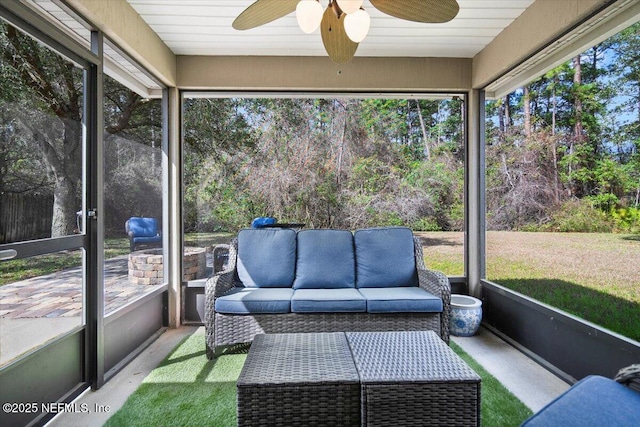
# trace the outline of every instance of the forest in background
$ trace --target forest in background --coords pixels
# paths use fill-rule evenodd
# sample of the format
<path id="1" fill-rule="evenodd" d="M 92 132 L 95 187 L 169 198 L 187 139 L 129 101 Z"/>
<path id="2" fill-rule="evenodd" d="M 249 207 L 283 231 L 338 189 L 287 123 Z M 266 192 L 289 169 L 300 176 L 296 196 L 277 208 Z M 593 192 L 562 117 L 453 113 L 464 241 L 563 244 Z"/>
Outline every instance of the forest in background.
<path id="1" fill-rule="evenodd" d="M 257 216 L 273 216 L 282 222 L 301 222 L 311 227 L 355 228 L 376 225 L 407 225 L 420 230 L 461 229 L 463 222 L 463 182 L 464 158 L 461 115 L 462 102 L 456 99 L 441 102 L 418 100 L 346 99 L 190 99 L 185 104 L 185 209 L 195 215 L 184 219 L 195 230 L 219 226 L 224 229 L 234 229 L 246 226 Z"/>
<path id="2" fill-rule="evenodd" d="M 379 225 L 407 225 L 418 231 L 455 231 L 463 228 L 464 164 L 464 101 L 454 97 L 440 100 L 413 99 L 188 99 L 185 105 L 185 190 L 186 224 L 190 230 L 235 229 L 245 226 L 256 216 L 274 216 L 284 222 L 304 222 L 310 226 L 355 228 Z M 487 102 L 486 145 L 487 228 L 495 230 L 606 232 L 640 233 L 640 24 L 635 25 L 577 56 L 506 97 Z"/>
<path id="3" fill-rule="evenodd" d="M 609 231 L 640 232 L 640 24 L 635 24 L 613 37 L 577 56 L 508 96 L 487 104 L 487 222 L 490 229 L 507 229 L 557 231 Z"/>
<path id="4" fill-rule="evenodd" d="M 309 227 L 353 228 L 382 225 L 406 225 L 418 230 L 461 230 L 463 226 L 464 162 L 464 100 L 454 96 L 444 99 L 305 99 L 187 98 L 184 107 L 184 222 L 186 231 L 234 230 L 248 226 L 254 217 L 269 215 L 283 222 L 303 222 Z M 486 103 L 487 226 L 495 230 L 640 232 L 640 25 L 635 25 L 576 57 L 506 97 Z M 78 167 L 81 150 L 82 75 L 79 69 L 9 25 L 0 24 L 0 193 L 54 196 L 53 236 L 72 234 L 82 189 Z M 160 102 L 146 100 L 111 79 L 105 79 L 105 129 L 105 223 L 109 235 L 122 235 L 124 220 L 133 215 L 161 216 L 162 199 L 160 158 L 161 124 Z"/>

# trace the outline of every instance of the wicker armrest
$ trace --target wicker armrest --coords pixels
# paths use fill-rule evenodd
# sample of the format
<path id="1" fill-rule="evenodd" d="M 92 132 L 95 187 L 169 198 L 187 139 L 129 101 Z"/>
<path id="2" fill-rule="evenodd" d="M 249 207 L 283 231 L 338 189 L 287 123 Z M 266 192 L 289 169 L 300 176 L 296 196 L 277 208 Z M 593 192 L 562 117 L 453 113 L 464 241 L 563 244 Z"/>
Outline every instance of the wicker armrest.
<path id="1" fill-rule="evenodd" d="M 423 289 L 443 299 L 443 303 L 450 304 L 451 290 L 449 279 L 445 274 L 439 271 L 426 269 L 418 269 L 418 274 L 419 286 Z"/>
<path id="2" fill-rule="evenodd" d="M 212 276 L 205 282 L 205 325 L 208 330 L 213 330 L 215 313 L 215 300 L 226 293 L 234 287 L 234 281 L 235 271 L 223 271 Z"/>
<path id="3" fill-rule="evenodd" d="M 208 278 L 205 285 L 205 298 L 216 298 L 225 294 L 232 288 L 235 286 L 234 280 L 236 276 L 237 252 L 237 238 L 234 238 L 229 245 L 219 245 L 216 247 L 224 247 L 228 252 L 228 262 L 226 267 L 223 271 L 217 272 Z"/>
<path id="4" fill-rule="evenodd" d="M 425 265 L 422 244 L 419 238 L 414 235 L 414 245 L 415 261 L 418 274 L 419 287 L 441 298 L 443 303 L 443 310 L 441 318 L 441 336 L 445 342 L 449 343 L 449 322 L 451 311 L 451 286 L 447 276 L 440 271 L 428 269 Z"/>
<path id="5" fill-rule="evenodd" d="M 225 270 L 218 272 L 209 277 L 205 284 L 205 310 L 204 314 L 205 334 L 205 339 L 207 346 L 207 358 L 212 359 L 215 355 L 215 341 L 214 337 L 215 323 L 215 299 L 225 294 L 236 285 L 237 241 L 235 237 L 228 246 L 229 256 L 228 262 Z"/>
<path id="6" fill-rule="evenodd" d="M 414 245 L 416 269 L 418 273 L 419 285 L 420 287 L 433 294 L 442 298 L 444 305 L 450 306 L 451 286 L 448 277 L 440 271 L 429 269 L 425 266 L 423 251 L 421 241 L 416 237 L 414 237 Z"/>
<path id="7" fill-rule="evenodd" d="M 614 379 L 616 381 L 636 391 L 640 392 L 640 364 L 635 364 L 620 370 Z"/>
<path id="8" fill-rule="evenodd" d="M 443 303 L 443 310 L 441 318 L 441 335 L 444 341 L 447 343 L 449 342 L 449 321 L 451 313 L 451 290 L 450 283 L 446 275 L 440 271 L 424 269 L 418 269 L 419 287 L 441 298 Z"/>
<path id="9" fill-rule="evenodd" d="M 231 270 L 232 271 L 226 270 L 215 274 L 208 278 L 205 284 L 205 292 L 208 298 L 216 298 L 226 294 L 229 290 L 233 288 L 236 284 L 234 279 L 235 275 L 235 271 Z"/>
<path id="10" fill-rule="evenodd" d="M 216 298 L 224 294 L 234 287 L 235 270 L 226 270 L 210 277 L 205 284 L 205 307 L 204 318 L 205 332 L 206 350 L 207 358 L 211 360 L 215 357 L 215 306 Z"/>

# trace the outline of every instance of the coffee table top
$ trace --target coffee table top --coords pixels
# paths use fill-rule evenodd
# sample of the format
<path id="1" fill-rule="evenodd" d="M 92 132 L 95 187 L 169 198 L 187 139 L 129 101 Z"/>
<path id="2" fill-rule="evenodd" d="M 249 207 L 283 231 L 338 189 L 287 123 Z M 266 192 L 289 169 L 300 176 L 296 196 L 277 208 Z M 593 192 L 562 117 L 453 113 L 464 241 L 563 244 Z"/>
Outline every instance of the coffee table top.
<path id="1" fill-rule="evenodd" d="M 336 333 L 301 333 L 256 335 L 253 342 L 237 383 L 239 388 L 256 384 L 265 385 L 311 383 L 326 383 L 359 384 L 358 374 L 344 332 Z"/>
<path id="2" fill-rule="evenodd" d="M 480 377 L 456 354 L 441 339 L 434 331 L 407 331 L 405 332 L 347 332 L 346 334 L 362 383 L 433 382 L 480 382 Z"/>
<path id="3" fill-rule="evenodd" d="M 434 331 L 403 331 L 399 332 L 298 333 L 257 335 L 254 341 L 238 381 L 239 387 L 251 384 L 281 384 L 325 382 L 383 383 L 414 382 L 480 382 L 480 378 Z"/>

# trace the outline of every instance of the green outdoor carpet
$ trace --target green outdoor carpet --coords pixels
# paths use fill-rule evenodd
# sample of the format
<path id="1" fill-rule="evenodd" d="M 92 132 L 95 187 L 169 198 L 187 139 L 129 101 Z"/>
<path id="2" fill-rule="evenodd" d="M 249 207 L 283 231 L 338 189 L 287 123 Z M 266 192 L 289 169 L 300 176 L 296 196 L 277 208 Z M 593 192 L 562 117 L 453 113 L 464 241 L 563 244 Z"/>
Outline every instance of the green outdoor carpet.
<path id="1" fill-rule="evenodd" d="M 155 427 L 170 426 L 213 426 L 217 427 L 236 426 L 236 383 L 247 354 L 228 354 L 217 359 L 215 363 L 208 361 L 205 354 L 204 333 L 201 327 L 197 332 L 183 340 L 167 357 L 164 361 L 147 376 L 139 387 L 128 399 L 122 408 L 111 417 L 105 425 L 112 427 L 151 426 Z M 482 425 L 500 427 L 517 426 L 530 415 L 531 411 L 455 344 L 451 343 L 452 349 L 464 359 L 482 378 Z"/>

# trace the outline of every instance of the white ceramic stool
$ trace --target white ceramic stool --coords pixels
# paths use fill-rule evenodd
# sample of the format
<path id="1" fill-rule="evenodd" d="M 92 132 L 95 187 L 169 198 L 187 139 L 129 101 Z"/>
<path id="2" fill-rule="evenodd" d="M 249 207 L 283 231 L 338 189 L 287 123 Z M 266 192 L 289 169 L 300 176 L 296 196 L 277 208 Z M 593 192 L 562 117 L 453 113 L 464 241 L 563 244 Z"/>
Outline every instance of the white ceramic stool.
<path id="1" fill-rule="evenodd" d="M 481 323 L 482 317 L 482 301 L 476 298 L 467 295 L 451 294 L 451 301 L 450 333 L 455 336 L 466 337 L 472 336 L 476 334 Z"/>

